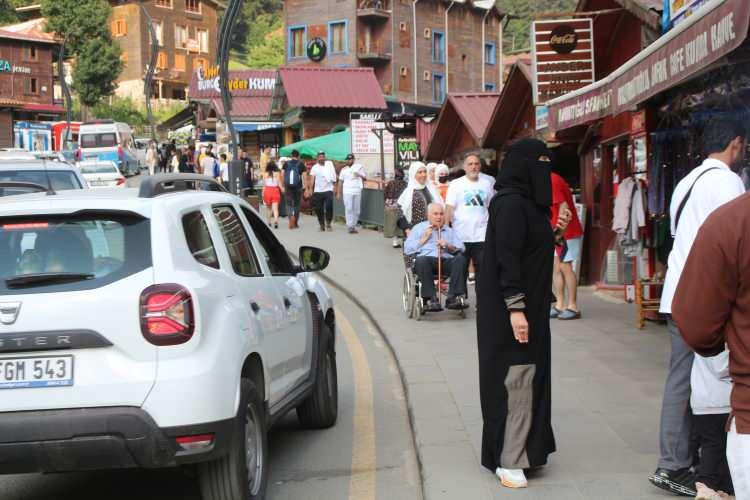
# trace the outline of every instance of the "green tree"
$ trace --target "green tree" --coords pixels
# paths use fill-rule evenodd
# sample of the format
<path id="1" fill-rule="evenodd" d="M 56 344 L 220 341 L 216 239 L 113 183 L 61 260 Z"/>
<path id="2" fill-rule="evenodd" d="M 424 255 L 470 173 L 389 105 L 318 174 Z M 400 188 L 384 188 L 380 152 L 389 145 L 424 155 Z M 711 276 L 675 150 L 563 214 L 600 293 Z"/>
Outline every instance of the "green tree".
<path id="1" fill-rule="evenodd" d="M 246 56 L 249 51 L 248 38 L 252 36 L 255 40 L 255 45 L 263 43 L 263 36 L 271 30 L 264 31 L 258 27 L 259 18 L 265 15 L 269 15 L 273 20 L 277 20 L 280 24 L 282 21 L 283 0 L 253 0 L 251 1 L 245 1 L 238 17 L 233 34 L 233 42 L 231 48 L 234 53 L 241 57 Z M 259 32 L 261 33 L 259 39 L 257 35 Z M 266 24 L 265 20 L 260 23 Z"/>
<path id="2" fill-rule="evenodd" d="M 111 102 L 101 101 L 94 106 L 91 111 L 94 117 L 100 119 L 111 119 L 115 121 L 127 123 L 133 126 L 138 126 L 147 124 L 147 120 L 145 114 L 131 99 L 125 98 L 120 98 L 114 97 Z"/>
<path id="3" fill-rule="evenodd" d="M 0 26 L 6 25 L 14 23 L 18 21 L 18 17 L 15 11 L 15 7 L 11 0 L 0 0 Z"/>
<path id="4" fill-rule="evenodd" d="M 251 68 L 258 69 L 274 69 L 282 65 L 284 61 L 284 39 L 282 31 L 276 31 L 266 36 L 263 42 L 259 45 L 251 47 L 247 59 L 247 63 Z"/>
<path id="5" fill-rule="evenodd" d="M 520 18 L 509 21 L 505 29 L 503 40 L 504 51 L 507 52 L 530 49 L 529 39 L 530 37 L 530 23 L 536 14 L 547 12 L 570 12 L 574 11 L 578 2 L 577 0 L 498 0 L 497 5 L 502 12 L 511 14 Z"/>
<path id="6" fill-rule="evenodd" d="M 112 95 L 116 88 L 116 80 L 122 70 L 123 65 L 120 59 L 121 50 L 118 45 L 101 38 L 95 38 L 85 42 L 76 55 L 76 61 L 73 72 L 73 88 L 78 94 L 82 104 L 90 107 L 95 105 L 101 98 Z"/>
<path id="7" fill-rule="evenodd" d="M 83 48 L 86 43 L 96 38 L 107 41 L 111 40 L 109 29 L 109 20 L 111 9 L 109 3 L 104 0 L 42 0 L 41 4 L 43 17 L 47 18 L 47 31 L 56 33 L 62 36 L 67 35 L 67 42 L 66 46 L 71 53 L 77 55 Z"/>

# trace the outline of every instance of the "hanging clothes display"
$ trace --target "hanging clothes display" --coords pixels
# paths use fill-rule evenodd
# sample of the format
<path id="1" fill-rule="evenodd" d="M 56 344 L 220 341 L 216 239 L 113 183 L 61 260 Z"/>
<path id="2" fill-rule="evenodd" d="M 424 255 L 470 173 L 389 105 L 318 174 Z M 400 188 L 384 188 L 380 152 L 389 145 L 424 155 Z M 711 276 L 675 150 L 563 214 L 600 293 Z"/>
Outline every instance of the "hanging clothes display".
<path id="1" fill-rule="evenodd" d="M 643 182 L 633 177 L 627 177 L 620 183 L 614 205 L 614 213 L 612 230 L 619 235 L 620 243 L 623 253 L 627 257 L 635 257 L 641 255 L 644 243 L 643 230 L 646 226 L 646 190 Z"/>

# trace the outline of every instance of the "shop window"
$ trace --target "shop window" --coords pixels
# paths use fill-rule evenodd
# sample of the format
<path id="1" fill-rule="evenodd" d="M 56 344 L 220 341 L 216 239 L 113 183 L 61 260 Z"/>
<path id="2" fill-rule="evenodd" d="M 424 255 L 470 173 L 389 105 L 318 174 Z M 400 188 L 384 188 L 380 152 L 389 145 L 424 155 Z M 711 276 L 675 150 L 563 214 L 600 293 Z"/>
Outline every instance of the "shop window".
<path id="1" fill-rule="evenodd" d="M 37 78 L 26 78 L 24 82 L 24 92 L 27 94 L 39 94 L 39 86 Z"/>
<path id="2" fill-rule="evenodd" d="M 208 30 L 202 29 L 197 29 L 197 39 L 200 53 L 209 53 L 209 34 Z"/>
<path id="3" fill-rule="evenodd" d="M 186 56 L 183 54 L 175 54 L 174 59 L 174 69 L 177 71 L 185 71 L 186 69 Z"/>
<path id="4" fill-rule="evenodd" d="M 445 64 L 445 53 L 444 36 L 442 32 L 437 31 L 433 31 L 432 50 L 432 62 L 436 63 Z"/>
<path id="5" fill-rule="evenodd" d="M 346 54 L 348 51 L 348 44 L 347 21 L 334 21 L 328 23 L 328 43 L 331 54 Z"/>
<path id="6" fill-rule="evenodd" d="M 36 46 L 30 45 L 29 46 L 25 46 L 22 52 L 23 61 L 34 62 L 38 61 L 38 50 Z"/>
<path id="7" fill-rule="evenodd" d="M 175 47 L 183 49 L 187 47 L 187 41 L 189 37 L 188 32 L 187 26 L 175 25 L 174 31 L 175 35 Z"/>
<path id="8" fill-rule="evenodd" d="M 201 7 L 200 0 L 186 0 L 185 7 L 186 12 L 196 13 L 200 14 L 201 12 Z"/>
<path id="9" fill-rule="evenodd" d="M 288 45 L 288 59 L 301 58 L 305 56 L 306 44 L 307 43 L 306 36 L 306 26 L 294 26 L 289 28 Z"/>
<path id="10" fill-rule="evenodd" d="M 439 73 L 433 73 L 432 80 L 432 90 L 433 102 L 440 104 L 444 101 L 445 95 L 444 76 Z"/>
<path id="11" fill-rule="evenodd" d="M 116 38 L 126 36 L 127 32 L 127 27 L 125 19 L 116 19 L 111 22 L 111 30 L 112 36 Z"/>
<path id="12" fill-rule="evenodd" d="M 184 88 L 173 88 L 171 92 L 171 98 L 175 100 L 186 100 L 186 92 Z"/>
<path id="13" fill-rule="evenodd" d="M 152 24 L 154 29 L 156 33 L 156 37 L 160 46 L 163 46 L 163 23 L 160 21 L 152 21 Z"/>
<path id="14" fill-rule="evenodd" d="M 495 43 L 485 43 L 485 48 L 484 53 L 485 63 L 491 65 L 495 65 Z"/>
<path id="15" fill-rule="evenodd" d="M 164 8 L 172 8 L 172 0 L 156 0 L 155 3 L 156 6 Z"/>
<path id="16" fill-rule="evenodd" d="M 168 61 L 167 56 L 165 52 L 160 52 L 158 53 L 157 62 L 157 69 L 161 70 L 169 68 L 168 67 Z"/>

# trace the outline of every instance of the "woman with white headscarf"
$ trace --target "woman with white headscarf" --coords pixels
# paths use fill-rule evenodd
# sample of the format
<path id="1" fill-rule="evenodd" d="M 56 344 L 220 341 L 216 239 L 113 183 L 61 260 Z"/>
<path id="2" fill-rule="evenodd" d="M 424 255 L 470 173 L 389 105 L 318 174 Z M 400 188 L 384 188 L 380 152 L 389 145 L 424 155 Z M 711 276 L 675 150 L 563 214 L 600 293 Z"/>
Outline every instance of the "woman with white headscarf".
<path id="1" fill-rule="evenodd" d="M 445 201 L 448 189 L 450 183 L 449 179 L 450 171 L 449 167 L 445 164 L 441 162 L 436 169 L 437 189 L 444 203 Z"/>
<path id="2" fill-rule="evenodd" d="M 442 199 L 439 194 L 433 183 L 429 181 L 427 166 L 421 162 L 411 162 L 409 169 L 409 178 L 408 185 L 398 199 L 398 204 L 402 213 L 398 221 L 398 227 L 408 233 L 413 226 L 427 219 L 427 208 L 430 203 L 442 203 Z"/>

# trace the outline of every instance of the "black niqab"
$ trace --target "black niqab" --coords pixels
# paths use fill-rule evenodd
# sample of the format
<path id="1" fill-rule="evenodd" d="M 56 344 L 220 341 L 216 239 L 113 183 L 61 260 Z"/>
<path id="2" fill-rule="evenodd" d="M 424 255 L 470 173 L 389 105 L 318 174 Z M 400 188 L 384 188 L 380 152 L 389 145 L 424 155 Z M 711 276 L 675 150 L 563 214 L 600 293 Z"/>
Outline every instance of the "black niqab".
<path id="1" fill-rule="evenodd" d="M 534 200 L 536 204 L 549 208 L 552 204 L 551 167 L 548 161 L 539 161 L 540 157 L 550 155 L 547 147 L 543 141 L 528 138 L 520 140 L 512 145 L 508 151 L 498 174 L 495 189 L 501 193 L 517 192 Z"/>

